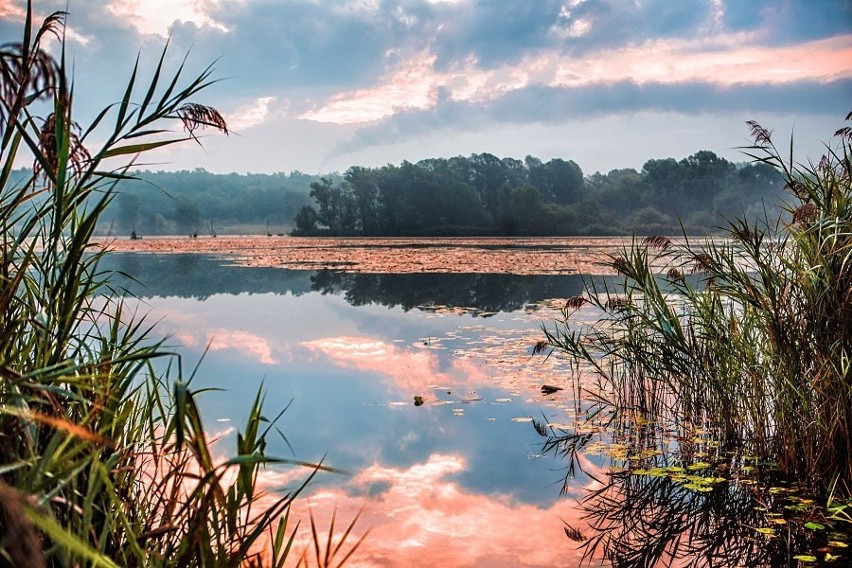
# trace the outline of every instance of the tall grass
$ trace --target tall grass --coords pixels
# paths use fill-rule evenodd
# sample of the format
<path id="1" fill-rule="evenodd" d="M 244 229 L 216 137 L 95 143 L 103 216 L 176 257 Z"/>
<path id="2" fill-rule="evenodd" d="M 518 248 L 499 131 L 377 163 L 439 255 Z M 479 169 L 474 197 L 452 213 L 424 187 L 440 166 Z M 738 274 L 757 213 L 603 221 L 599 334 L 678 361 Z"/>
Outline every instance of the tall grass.
<path id="1" fill-rule="evenodd" d="M 655 237 L 631 244 L 607 264 L 625 278 L 620 288 L 599 290 L 589 286 L 585 295 L 569 301 L 562 326 L 547 334 L 550 344 L 589 368 L 604 383 L 607 401 L 616 412 L 641 411 L 653 419 L 712 427 L 724 447 L 746 447 L 768 460 L 777 461 L 783 472 L 822 491 L 833 489 L 850 494 L 852 477 L 852 247 L 852 128 L 840 128 L 818 164 L 794 162 L 792 144 L 789 157 L 782 156 L 767 129 L 750 121 L 753 145 L 743 150 L 755 160 L 773 166 L 785 180 L 789 196 L 785 218 L 753 224 L 736 219 L 727 224 L 725 238 L 698 242 Z M 589 301 L 600 314 L 593 326 L 583 326 L 571 320 L 577 308 Z"/>
<path id="2" fill-rule="evenodd" d="M 150 79 L 141 81 L 137 61 L 120 102 L 105 108 L 86 129 L 73 122 L 73 92 L 65 60 L 63 35 L 64 13 L 54 13 L 35 28 L 32 3 L 28 1 L 22 41 L 0 46 L 0 335 L 0 566 L 206 566 L 259 565 L 258 542 L 266 537 L 264 565 L 280 566 L 291 550 L 294 532 L 287 522 L 289 506 L 305 485 L 259 502 L 258 473 L 266 464 L 287 462 L 266 455 L 267 438 L 275 421 L 265 418 L 259 393 L 238 436 L 234 457 L 223 461 L 215 458 L 199 412 L 197 394 L 183 374 L 180 359 L 161 348 L 144 319 L 130 314 L 122 299 L 109 299 L 109 276 L 98 268 L 103 253 L 90 247 L 92 233 L 118 182 L 132 177 L 132 162 L 139 154 L 196 138 L 198 128 L 210 127 L 227 133 L 227 124 L 215 109 L 191 101 L 212 82 L 210 68 L 185 80 L 182 66 L 169 76 L 164 69 L 165 48 Z M 27 155 L 33 157 L 33 174 L 23 182 L 12 183 L 12 167 Z M 62 52 L 54 59 L 44 46 L 57 38 Z M 168 362 L 166 371 L 158 374 L 154 364 L 159 357 Z M 306 483 L 322 466 L 309 464 Z M 182 129 L 171 131 L 168 122 L 176 122 Z"/>

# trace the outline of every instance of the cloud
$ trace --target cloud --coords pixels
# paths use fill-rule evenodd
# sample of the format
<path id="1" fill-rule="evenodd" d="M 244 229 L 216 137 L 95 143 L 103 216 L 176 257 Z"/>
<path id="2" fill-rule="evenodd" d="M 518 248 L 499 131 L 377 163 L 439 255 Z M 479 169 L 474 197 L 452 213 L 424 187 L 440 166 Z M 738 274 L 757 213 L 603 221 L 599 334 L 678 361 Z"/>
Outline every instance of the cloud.
<path id="1" fill-rule="evenodd" d="M 436 57 L 428 52 L 415 55 L 374 87 L 337 94 L 321 107 L 303 114 L 300 118 L 341 124 L 376 121 L 400 112 L 431 109 L 441 102 L 440 92 L 450 101 L 487 103 L 523 89 L 537 88 L 566 89 L 590 88 L 595 91 L 609 91 L 613 85 L 689 86 L 702 83 L 715 90 L 750 85 L 770 86 L 804 82 L 825 83 L 852 78 L 852 35 L 845 35 L 794 46 L 767 47 L 744 43 L 742 37 L 723 35 L 710 40 L 655 40 L 624 48 L 605 50 L 578 60 L 567 59 L 555 52 L 540 53 L 521 60 L 518 64 L 483 70 L 474 59 L 461 63 L 457 68 L 441 71 L 435 67 Z M 670 97 L 661 96 L 659 106 L 670 104 Z"/>
<path id="2" fill-rule="evenodd" d="M 472 132 L 495 124 L 542 123 L 555 117 L 563 122 L 590 106 L 599 118 L 610 112 L 735 112 L 745 106 L 753 107 L 761 87 L 766 87 L 765 105 L 807 115 L 830 111 L 842 90 L 848 101 L 852 36 L 852 5 L 846 0 L 826 0 L 817 7 L 803 0 L 704 0 L 623 2 L 619 0 L 544 0 L 528 3 L 416 0 L 349 0 L 344 2 L 228 0 L 185 0 L 169 3 L 169 10 L 154 10 L 163 0 L 105 0 L 71 4 L 69 56 L 75 66 L 77 118 L 83 125 L 104 105 L 120 100 L 137 54 L 141 49 L 140 78 L 148 75 L 156 64 L 167 33 L 172 33 L 165 68 L 175 70 L 187 51 L 191 51 L 184 74 L 189 77 L 216 59 L 214 78 L 223 78 L 198 100 L 224 110 L 234 124 L 260 141 L 247 151 L 243 141 L 229 143 L 239 151 L 211 151 L 227 158 L 231 170 L 274 171 L 289 167 L 310 171 L 360 143 L 378 147 L 370 138 L 409 140 L 411 132 Z M 23 0 L 0 3 L 0 33 L 12 38 L 18 36 Z M 168 161 L 177 168 L 215 161 L 180 149 Z M 65 0 L 42 0 L 36 4 L 40 16 L 66 8 Z M 349 128 L 325 129 L 309 123 L 317 121 L 332 125 L 365 125 L 354 139 Z M 301 137 L 288 152 L 271 150 L 287 146 L 288 135 Z M 515 155 L 530 153 L 517 139 Z M 329 153 L 328 139 L 340 145 Z M 494 143 L 483 136 L 481 146 Z"/>
<path id="3" fill-rule="evenodd" d="M 847 0 L 823 0 L 817 4 L 808 0 L 725 0 L 724 25 L 730 30 L 756 29 L 761 31 L 767 44 L 790 44 L 849 33 L 852 28 L 852 4 Z"/>
<path id="4" fill-rule="evenodd" d="M 170 29 L 175 22 L 187 22 L 199 26 L 208 26 L 222 32 L 229 31 L 226 27 L 209 16 L 205 5 L 217 4 L 216 0 L 113 0 L 105 6 L 107 11 L 119 18 L 128 22 L 142 34 L 155 34 L 167 39 Z"/>
<path id="5" fill-rule="evenodd" d="M 276 97 L 272 96 L 260 97 L 249 103 L 240 106 L 225 116 L 229 129 L 235 131 L 245 130 L 260 125 L 266 120 L 270 113 L 270 105 L 275 102 Z"/>
<path id="6" fill-rule="evenodd" d="M 513 128 L 526 124 L 537 124 L 547 127 L 575 124 L 579 121 L 631 113 L 678 113 L 688 117 L 743 113 L 751 117 L 773 113 L 791 113 L 804 118 L 811 114 L 839 118 L 846 114 L 852 87 L 852 79 L 831 82 L 803 81 L 780 85 L 710 85 L 698 82 L 688 82 L 677 84 L 640 84 L 630 81 L 572 88 L 536 86 L 515 90 L 486 103 L 455 101 L 445 98 L 434 107 L 423 111 L 406 111 L 378 122 L 361 126 L 354 135 L 339 142 L 329 153 L 327 159 L 332 159 L 375 146 L 386 146 L 431 135 L 446 139 L 448 128 L 458 133 L 481 131 L 501 124 Z M 519 154 L 533 153 L 532 146 L 528 145 Z M 489 146 L 481 145 L 475 152 L 485 151 Z M 596 136 L 606 137 L 602 129 Z M 453 155 L 445 151 L 435 155 Z"/>

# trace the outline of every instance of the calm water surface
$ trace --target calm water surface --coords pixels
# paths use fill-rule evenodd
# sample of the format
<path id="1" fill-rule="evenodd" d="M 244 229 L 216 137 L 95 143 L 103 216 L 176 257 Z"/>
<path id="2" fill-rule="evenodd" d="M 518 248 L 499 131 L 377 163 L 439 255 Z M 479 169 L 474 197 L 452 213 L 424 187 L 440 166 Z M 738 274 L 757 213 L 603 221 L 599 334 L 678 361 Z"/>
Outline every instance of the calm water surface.
<path id="1" fill-rule="evenodd" d="M 542 384 L 564 384 L 567 371 L 561 360 L 532 354 L 533 345 L 543 337 L 541 327 L 557 317 L 564 298 L 580 293 L 584 282 L 579 276 L 525 276 L 474 274 L 353 274 L 228 266 L 221 258 L 193 255 L 114 254 L 107 264 L 138 279 L 119 281 L 139 298 L 140 310 L 161 321 L 159 329 L 182 354 L 185 376 L 206 353 L 192 385 L 196 388 L 216 388 L 202 396 L 207 427 L 221 437 L 218 448 L 226 454 L 259 387 L 263 387 L 268 417 L 288 407 L 278 424 L 286 439 L 274 435 L 268 454 L 326 463 L 347 470 L 348 475 L 323 474 L 311 485 L 304 503 L 322 520 L 335 505 L 345 520 L 363 508 L 359 529 L 372 531 L 356 559 L 365 565 L 520 566 L 572 565 L 580 556 L 574 543 L 564 537 L 562 519 L 571 521 L 583 486 L 594 482 L 581 472 L 567 492 L 560 495 L 565 463 L 540 453 L 544 441 L 532 424 L 567 423 L 574 417 L 575 402 L 566 390 L 545 397 Z M 267 471 L 268 487 L 292 487 L 307 473 L 297 467 Z M 586 471 L 596 472 L 604 459 L 593 453 L 584 457 Z"/>
<path id="2" fill-rule="evenodd" d="M 247 266 L 232 255 L 113 253 L 104 264 L 132 277 L 115 280 L 137 297 L 138 310 L 161 323 L 157 329 L 180 354 L 184 378 L 194 373 L 191 388 L 208 390 L 200 397 L 207 428 L 217 439 L 219 457 L 233 455 L 236 435 L 260 387 L 264 390 L 266 415 L 271 418 L 286 408 L 266 454 L 328 464 L 347 473 L 318 475 L 294 507 L 293 516 L 305 520 L 309 509 L 323 530 L 337 509 L 336 534 L 360 512 L 354 539 L 371 531 L 349 566 L 578 566 L 583 556 L 576 542 L 586 539 L 620 556 L 618 563 L 633 566 L 757 566 L 796 565 L 800 553 L 829 550 L 835 562 L 851 562 L 843 547 L 851 537 L 839 529 L 793 532 L 790 542 L 779 536 L 787 510 L 802 510 L 802 499 L 785 487 L 755 492 L 752 482 L 723 479 L 727 460 L 713 439 L 687 436 L 684 455 L 682 433 L 665 425 L 641 425 L 623 430 L 600 427 L 601 415 L 589 420 L 589 403 L 576 400 L 566 359 L 533 353 L 544 326 L 553 327 L 567 298 L 582 293 L 585 283 L 601 284 L 612 277 L 567 275 L 516 275 L 503 272 L 469 273 L 416 273 L 397 262 L 400 273 L 321 271 Z M 272 467 L 263 472 L 259 484 L 271 492 L 294 490 L 310 472 L 301 467 Z M 572 315 L 572 321 L 594 321 L 593 307 Z M 312 547 L 307 531 L 303 530 L 297 548 Z M 542 385 L 561 385 L 565 389 L 545 396 Z M 578 256 L 587 268 L 593 254 L 587 250 Z M 683 461 L 699 455 L 714 464 Z M 422 265 L 413 249 L 407 253 Z"/>

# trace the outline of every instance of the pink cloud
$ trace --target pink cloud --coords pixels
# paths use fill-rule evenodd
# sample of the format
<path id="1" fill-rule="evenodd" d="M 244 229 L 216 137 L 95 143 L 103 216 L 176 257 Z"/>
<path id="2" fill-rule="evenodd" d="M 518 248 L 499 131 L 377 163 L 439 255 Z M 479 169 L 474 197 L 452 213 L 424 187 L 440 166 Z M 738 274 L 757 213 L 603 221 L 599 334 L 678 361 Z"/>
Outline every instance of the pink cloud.
<path id="1" fill-rule="evenodd" d="M 425 109 L 434 106 L 437 100 L 437 89 L 439 83 L 433 70 L 436 57 L 426 52 L 422 52 L 402 63 L 388 75 L 384 83 L 369 89 L 362 89 L 334 96 L 323 104 L 321 108 L 304 113 L 299 118 L 321 122 L 329 122 L 342 124 L 380 119 L 404 110 Z"/>
<path id="2" fill-rule="evenodd" d="M 469 58 L 446 70 L 435 69 L 436 56 L 428 51 L 419 52 L 398 64 L 374 87 L 339 93 L 299 117 L 313 121 L 346 124 L 374 121 L 406 110 L 425 110 L 437 106 L 439 89 L 446 90 L 452 100 L 478 102 L 492 100 L 505 93 L 535 85 L 558 87 L 576 87 L 623 82 L 672 84 L 698 82 L 719 86 L 747 84 L 775 84 L 806 80 L 823 82 L 852 77 L 852 33 L 790 46 L 760 46 L 756 34 L 722 34 L 691 39 L 657 39 L 617 49 L 600 50 L 579 58 L 567 57 L 558 50 L 543 51 L 514 63 L 488 69 L 481 68 L 476 58 Z M 575 21 L 572 33 L 587 33 L 591 23 Z"/>

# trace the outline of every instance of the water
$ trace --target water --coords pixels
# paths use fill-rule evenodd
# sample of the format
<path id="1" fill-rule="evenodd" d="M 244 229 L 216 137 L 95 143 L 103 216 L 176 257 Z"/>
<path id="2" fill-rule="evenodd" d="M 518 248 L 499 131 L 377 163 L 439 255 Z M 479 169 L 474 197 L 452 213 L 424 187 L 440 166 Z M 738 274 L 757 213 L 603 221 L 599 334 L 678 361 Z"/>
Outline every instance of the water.
<path id="1" fill-rule="evenodd" d="M 845 563 L 850 536 L 842 523 L 812 531 L 802 522 L 820 518 L 814 504 L 771 474 L 754 480 L 727 476 L 730 459 L 709 439 L 700 443 L 706 462 L 691 463 L 679 449 L 682 432 L 663 425 L 604 427 L 602 417 L 588 421 L 589 402 L 577 399 L 568 362 L 560 356 L 533 353 L 546 325 L 552 329 L 567 298 L 581 294 L 587 284 L 613 284 L 610 276 L 510 274 L 514 262 L 526 269 L 536 264 L 516 259 L 499 266 L 501 273 L 476 273 L 474 244 L 457 268 L 471 273 L 418 273 L 405 270 L 423 263 L 415 248 L 405 253 L 411 264 L 399 264 L 383 242 L 380 255 L 362 243 L 350 266 L 361 266 L 361 272 L 262 267 L 270 259 L 194 254 L 113 253 L 104 265 L 135 277 L 114 280 L 138 297 L 136 303 L 180 354 L 184 377 L 195 374 L 190 387 L 201 391 L 202 412 L 221 459 L 232 454 L 236 435 L 260 387 L 270 419 L 284 409 L 266 454 L 330 465 L 346 473 L 318 475 L 297 501 L 292 515 L 305 521 L 309 510 L 324 530 L 337 510 L 336 535 L 360 512 L 351 544 L 367 530 L 371 532 L 348 566 L 577 566 L 583 560 L 597 566 L 605 548 L 618 556 L 617 566 L 795 565 L 800 557 Z M 259 484 L 269 492 L 293 491 L 309 473 L 304 467 L 267 468 Z M 594 321 L 594 308 L 584 307 L 571 320 Z M 371 262 L 398 272 L 374 273 L 362 270 Z M 306 530 L 295 544 L 299 551 L 312 546 Z M 589 250 L 579 254 L 585 268 L 594 267 Z M 583 559 L 582 540 L 595 549 L 593 557 Z M 309 257 L 298 258 L 290 266 L 314 266 Z M 541 392 L 544 385 L 564 387 L 548 395 Z M 648 448 L 641 434 L 656 431 Z M 561 267 L 548 258 L 541 265 Z M 491 263 L 501 257 L 492 250 Z"/>
<path id="2" fill-rule="evenodd" d="M 544 396 L 542 384 L 564 384 L 568 369 L 560 358 L 531 353 L 543 335 L 541 328 L 558 316 L 563 299 L 582 292 L 583 280 L 580 276 L 527 276 L 475 274 L 355 274 L 230 266 L 218 257 L 192 255 L 115 254 L 107 264 L 139 280 L 116 280 L 140 298 L 140 310 L 161 323 L 157 328 L 182 355 L 184 376 L 204 357 L 191 386 L 212 389 L 201 396 L 208 431 L 221 438 L 216 447 L 226 455 L 259 387 L 263 387 L 267 417 L 287 407 L 278 424 L 285 437 L 273 436 L 267 454 L 323 463 L 348 471 L 347 475 L 323 474 L 312 483 L 302 504 L 310 504 L 318 518 L 327 518 L 334 505 L 345 520 L 364 509 L 356 531 L 372 530 L 352 565 L 535 566 L 551 566 L 579 558 L 575 543 L 565 538 L 562 521 L 577 515 L 574 503 L 592 479 L 579 472 L 566 494 L 559 495 L 566 464 L 556 456 L 540 454 L 544 440 L 532 424 L 563 423 L 573 420 L 576 402 L 567 390 Z M 299 467 L 268 470 L 265 487 L 293 486 L 308 473 Z M 599 471 L 604 457 L 584 456 L 586 471 Z"/>

